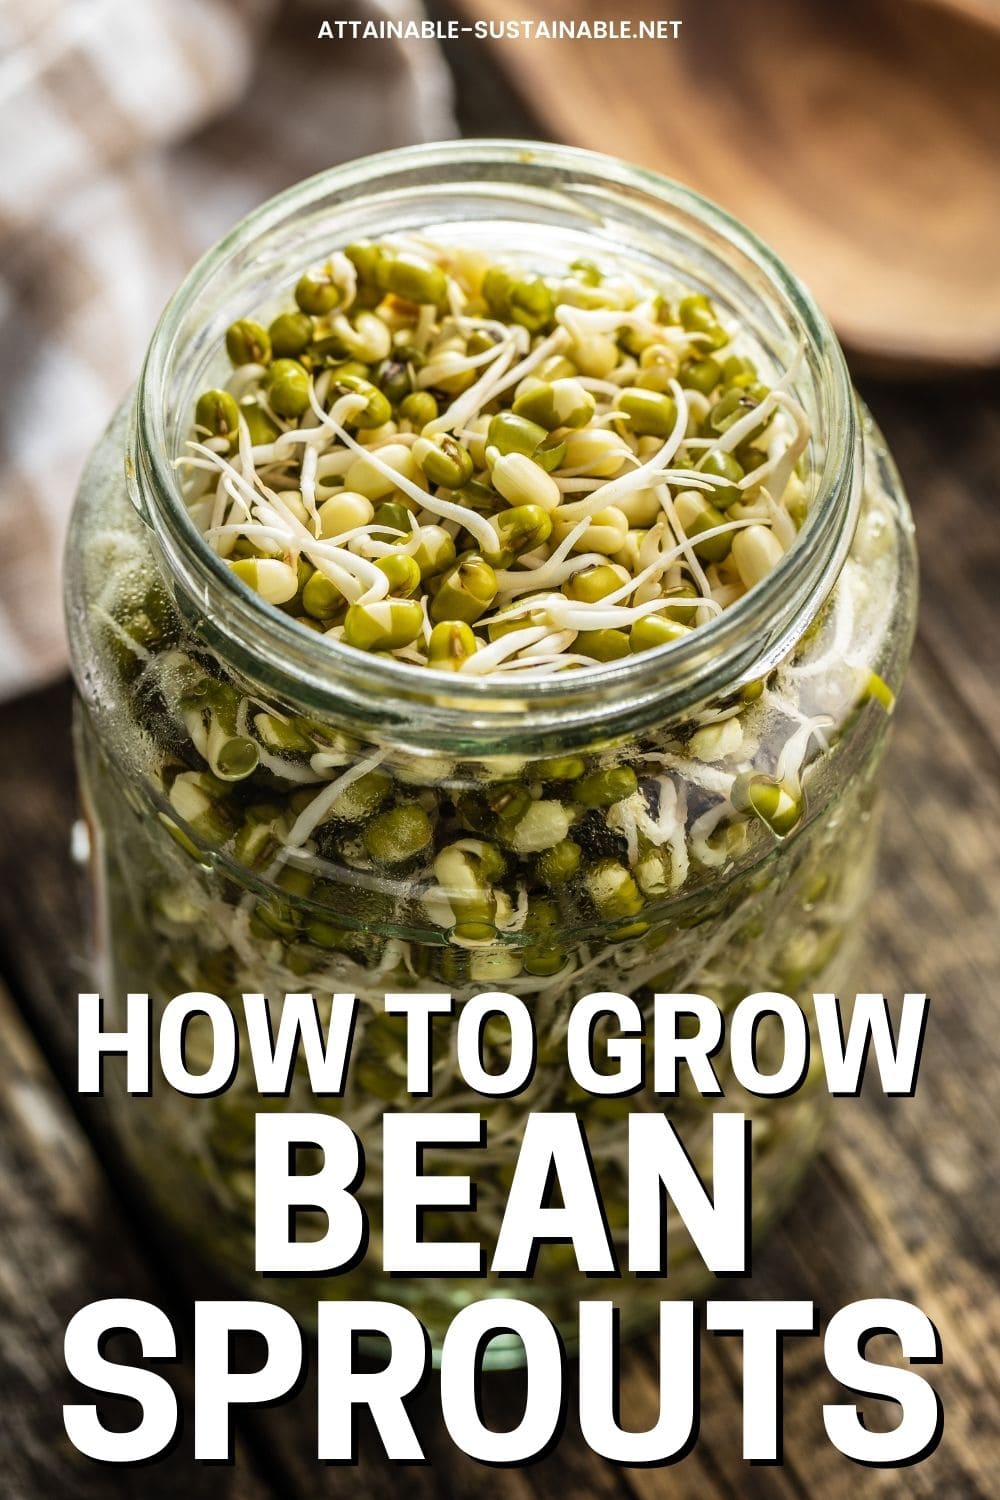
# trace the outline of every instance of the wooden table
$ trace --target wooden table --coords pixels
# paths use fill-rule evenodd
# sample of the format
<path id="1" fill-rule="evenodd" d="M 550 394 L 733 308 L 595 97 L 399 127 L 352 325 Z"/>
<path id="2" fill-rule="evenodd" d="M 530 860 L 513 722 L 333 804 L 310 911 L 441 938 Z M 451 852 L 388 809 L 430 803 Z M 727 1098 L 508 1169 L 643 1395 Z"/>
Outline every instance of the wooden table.
<path id="1" fill-rule="evenodd" d="M 235 1467 L 196 1467 L 191 1458 L 190 1427 L 172 1456 L 147 1468 L 113 1470 L 80 1458 L 62 1433 L 62 1336 L 70 1315 L 84 1303 L 108 1295 L 147 1298 L 166 1307 L 181 1327 L 192 1292 L 183 1255 L 166 1249 L 108 1137 L 101 1101 L 80 1101 L 74 1094 L 74 1010 L 84 947 L 68 843 L 75 807 L 69 737 L 70 690 L 65 682 L 0 710 L 4 773 L 0 785 L 0 1177 L 0 1493 L 9 1500 L 228 1496 L 238 1500 L 311 1500 L 315 1496 L 492 1496 L 506 1500 L 566 1494 L 585 1500 L 868 1500 L 993 1500 L 1000 1483 L 997 1244 L 1000 1113 L 1000 1026 L 996 1020 L 997 899 L 1000 892 L 1000 701 L 994 689 L 1000 642 L 997 470 L 1000 464 L 1000 385 L 994 380 L 965 387 L 868 385 L 865 392 L 900 462 L 916 511 L 924 569 L 920 633 L 887 773 L 887 814 L 878 889 L 871 909 L 866 984 L 891 994 L 924 989 L 934 998 L 916 1098 L 839 1101 L 825 1154 L 793 1212 L 757 1253 L 750 1295 L 815 1299 L 827 1311 L 864 1296 L 896 1296 L 917 1302 L 941 1330 L 945 1363 L 932 1377 L 945 1406 L 944 1441 L 926 1463 L 906 1470 L 868 1471 L 839 1456 L 825 1439 L 820 1406 L 837 1395 L 823 1367 L 818 1339 L 790 1340 L 786 1351 L 785 1466 L 761 1469 L 740 1462 L 739 1346 L 732 1340 L 708 1340 L 703 1357 L 701 1438 L 693 1453 L 674 1469 L 622 1469 L 593 1457 L 572 1429 L 549 1457 L 525 1469 L 483 1469 L 457 1452 L 435 1415 L 433 1385 L 414 1415 L 431 1461 L 427 1467 L 390 1468 L 369 1433 L 357 1471 L 318 1466 L 309 1396 L 240 1422 Z M 656 1346 L 639 1343 L 626 1353 L 622 1410 L 636 1426 L 656 1419 Z M 498 1421 L 515 1422 L 522 1381 L 513 1374 L 495 1379 L 490 1403 Z"/>

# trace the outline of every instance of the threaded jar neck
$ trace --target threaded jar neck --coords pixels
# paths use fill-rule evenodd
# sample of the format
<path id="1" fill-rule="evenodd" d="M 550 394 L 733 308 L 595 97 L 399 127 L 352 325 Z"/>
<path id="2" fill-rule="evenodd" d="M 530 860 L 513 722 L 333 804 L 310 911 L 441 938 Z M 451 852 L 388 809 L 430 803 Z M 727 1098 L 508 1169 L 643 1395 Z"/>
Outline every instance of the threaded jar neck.
<path id="1" fill-rule="evenodd" d="M 198 263 L 167 306 L 149 347 L 137 392 L 128 465 L 129 492 L 153 534 L 178 605 L 196 632 L 225 665 L 272 698 L 378 741 L 470 757 L 500 753 L 547 754 L 557 747 L 596 745 L 682 718 L 698 706 L 763 675 L 785 657 L 827 599 L 843 564 L 857 520 L 862 474 L 860 425 L 842 351 L 808 292 L 768 248 L 716 206 L 677 184 L 599 154 L 535 143 L 478 140 L 417 147 L 370 157 L 316 176 L 273 199 L 243 221 Z M 801 355 L 792 390 L 809 417 L 813 435 L 807 456 L 814 482 L 809 514 L 794 544 L 760 585 L 680 641 L 596 668 L 523 683 L 436 672 L 334 644 L 246 591 L 198 532 L 183 503 L 174 461 L 183 452 L 198 391 L 218 381 L 226 326 L 288 292 L 301 268 L 347 241 L 409 231 L 562 260 L 585 254 L 627 264 L 651 282 L 681 280 L 745 329 L 759 349 L 762 379 L 774 381 Z"/>

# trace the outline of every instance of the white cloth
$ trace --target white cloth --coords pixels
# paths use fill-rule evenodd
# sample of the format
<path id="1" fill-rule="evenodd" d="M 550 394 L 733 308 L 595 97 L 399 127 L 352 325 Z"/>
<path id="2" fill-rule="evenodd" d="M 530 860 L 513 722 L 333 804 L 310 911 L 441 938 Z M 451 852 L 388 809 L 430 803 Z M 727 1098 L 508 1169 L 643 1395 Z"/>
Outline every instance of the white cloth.
<path id="1" fill-rule="evenodd" d="M 136 373 L 161 306 L 199 254 L 257 202 L 324 167 L 378 150 L 453 135 L 450 88 L 443 60 L 432 42 L 320 40 L 320 23 L 338 12 L 317 0 L 17 0 L 0 0 L 0 697 L 10 697 L 59 673 L 65 664 L 60 587 L 62 541 L 80 467 Z M 417 0 L 351 0 L 349 18 L 420 17 Z"/>

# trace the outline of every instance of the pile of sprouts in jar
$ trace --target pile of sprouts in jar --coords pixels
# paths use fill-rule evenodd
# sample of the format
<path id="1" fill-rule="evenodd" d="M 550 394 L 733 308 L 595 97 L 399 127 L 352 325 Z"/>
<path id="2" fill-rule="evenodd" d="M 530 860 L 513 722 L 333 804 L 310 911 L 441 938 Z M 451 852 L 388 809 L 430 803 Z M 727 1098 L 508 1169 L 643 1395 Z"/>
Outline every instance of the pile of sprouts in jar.
<path id="1" fill-rule="evenodd" d="M 234 371 L 225 388 L 206 390 L 196 404 L 194 433 L 183 458 L 191 514 L 206 539 L 247 587 L 331 641 L 432 669 L 523 680 L 592 667 L 675 641 L 732 604 L 769 574 L 793 542 L 807 510 L 808 490 L 799 471 L 809 440 L 808 418 L 790 391 L 794 368 L 768 387 L 705 295 L 680 290 L 668 295 L 630 275 L 607 273 L 580 259 L 556 276 L 490 262 L 482 252 L 412 238 L 351 244 L 299 277 L 292 305 L 265 325 L 248 316 L 230 325 L 225 342 Z"/>

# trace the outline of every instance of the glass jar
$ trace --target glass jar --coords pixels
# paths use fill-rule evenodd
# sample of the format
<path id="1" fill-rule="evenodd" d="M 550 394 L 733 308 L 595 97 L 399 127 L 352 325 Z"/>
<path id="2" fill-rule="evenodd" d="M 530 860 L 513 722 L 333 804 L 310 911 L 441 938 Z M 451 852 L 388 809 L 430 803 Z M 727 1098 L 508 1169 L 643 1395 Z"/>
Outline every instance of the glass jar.
<path id="1" fill-rule="evenodd" d="M 564 1029 L 571 1000 L 593 990 L 625 991 L 647 1009 L 656 990 L 706 993 L 727 1007 L 751 991 L 844 990 L 870 876 L 878 771 L 912 640 L 916 593 L 910 515 L 884 444 L 853 394 L 839 345 L 806 291 L 764 245 L 714 206 L 672 183 L 598 155 L 548 146 L 474 141 L 390 153 L 323 174 L 263 206 L 202 260 L 170 303 L 153 337 L 135 397 L 116 416 L 84 475 L 68 546 L 68 614 L 79 700 L 77 748 L 98 893 L 98 947 L 110 1020 L 129 990 L 150 991 L 157 1006 L 181 991 L 212 991 L 238 1006 L 243 991 L 313 991 L 328 1016 L 333 992 L 356 992 L 361 1002 L 349 1084 L 343 1100 L 314 1099 L 300 1076 L 289 1100 L 258 1101 L 247 1064 L 220 1097 L 193 1101 L 159 1085 L 148 1099 L 117 1100 L 123 1142 L 163 1213 L 237 1283 L 253 1276 L 253 1118 L 256 1108 L 336 1110 L 363 1138 L 369 1164 L 360 1195 L 373 1220 L 367 1261 L 344 1276 L 267 1283 L 308 1325 L 319 1297 L 381 1297 L 408 1302 L 438 1340 L 459 1305 L 505 1287 L 487 1280 L 387 1278 L 380 1271 L 378 1121 L 387 1109 L 485 1109 L 490 1143 L 473 1168 L 468 1153 L 431 1153 L 435 1169 L 474 1174 L 479 1208 L 428 1220 L 430 1237 L 469 1234 L 491 1249 L 528 1111 L 575 1109 L 584 1122 L 614 1236 L 625 1237 L 624 1135 L 629 1110 L 665 1108 L 703 1172 L 710 1161 L 712 1101 L 695 1096 L 588 1099 L 565 1069 Z M 196 532 L 179 495 L 176 472 L 198 391 L 220 380 L 224 330 L 233 319 L 282 300 L 302 267 L 346 241 L 406 230 L 523 253 L 544 266 L 586 255 L 705 292 L 748 332 L 763 379 L 773 382 L 801 353 L 792 387 L 811 420 L 812 505 L 796 542 L 761 585 L 680 642 L 590 670 L 521 684 L 436 673 L 333 645 L 245 590 Z M 526 1093 L 491 1105 L 474 1097 L 457 1076 L 449 1028 L 442 1024 L 430 1100 L 407 1098 L 400 1025 L 380 1007 L 387 990 L 508 991 L 530 1000 L 541 1062 Z M 776 1101 L 747 1098 L 720 1055 L 726 1107 L 754 1118 L 754 1228 L 781 1211 L 817 1144 L 826 1097 L 817 1085 Z M 620 1279 L 609 1288 L 633 1325 L 659 1297 L 697 1294 L 707 1278 L 682 1225 L 671 1226 L 668 1281 Z M 543 1248 L 533 1282 L 517 1284 L 565 1328 L 572 1320 L 584 1282 L 567 1247 Z M 363 839 L 373 820 L 402 805 L 425 833 L 407 862 L 377 863 Z M 502 1027 L 487 1037 L 487 1064 L 499 1069 L 506 1041 Z M 601 795 L 601 772 L 617 774 L 618 800 Z M 192 1068 L 204 1043 L 194 1025 L 187 1036 Z M 759 1034 L 764 1065 L 775 1038 Z"/>

